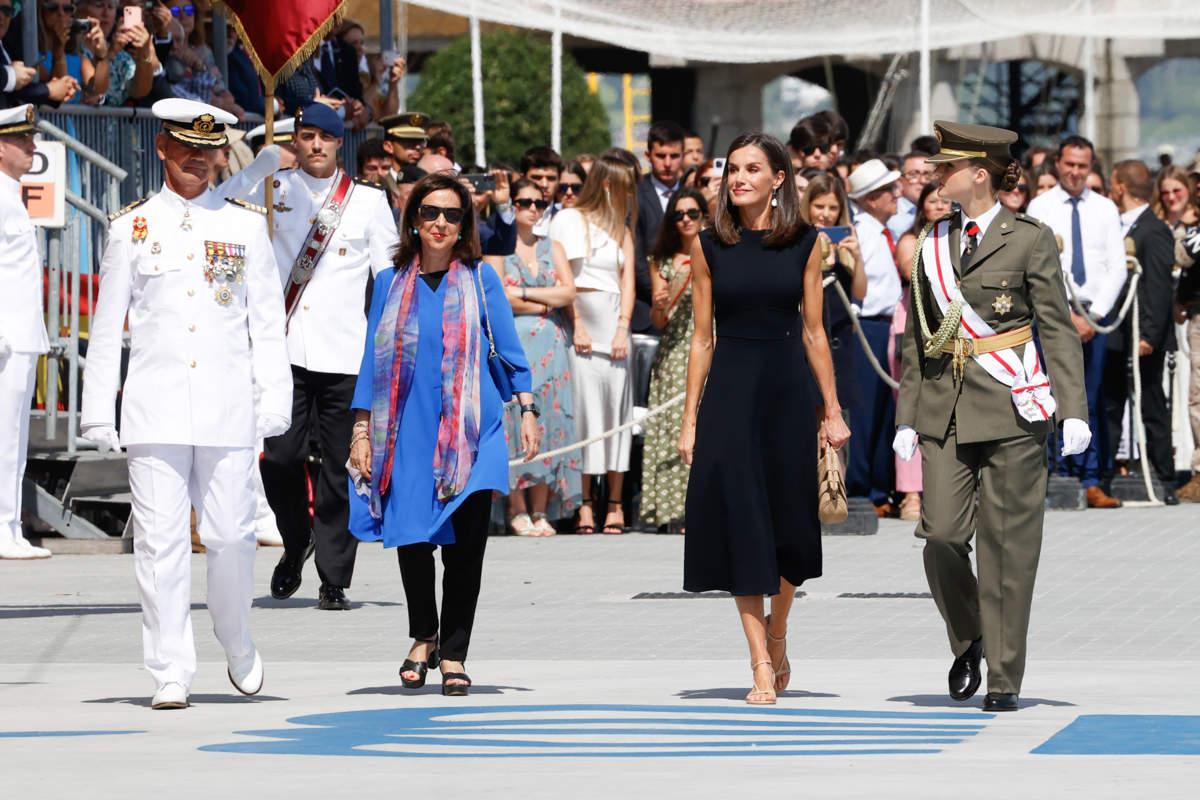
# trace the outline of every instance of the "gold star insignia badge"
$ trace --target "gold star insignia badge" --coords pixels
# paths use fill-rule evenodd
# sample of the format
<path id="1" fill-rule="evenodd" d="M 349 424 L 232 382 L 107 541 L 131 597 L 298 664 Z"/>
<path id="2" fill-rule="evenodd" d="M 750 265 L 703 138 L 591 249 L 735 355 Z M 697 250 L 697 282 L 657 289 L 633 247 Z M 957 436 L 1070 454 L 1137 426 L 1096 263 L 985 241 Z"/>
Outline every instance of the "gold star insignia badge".
<path id="1" fill-rule="evenodd" d="M 1006 294 L 997 295 L 992 304 L 993 310 L 998 314 L 1002 315 L 1010 312 L 1013 306 L 1011 297 Z"/>

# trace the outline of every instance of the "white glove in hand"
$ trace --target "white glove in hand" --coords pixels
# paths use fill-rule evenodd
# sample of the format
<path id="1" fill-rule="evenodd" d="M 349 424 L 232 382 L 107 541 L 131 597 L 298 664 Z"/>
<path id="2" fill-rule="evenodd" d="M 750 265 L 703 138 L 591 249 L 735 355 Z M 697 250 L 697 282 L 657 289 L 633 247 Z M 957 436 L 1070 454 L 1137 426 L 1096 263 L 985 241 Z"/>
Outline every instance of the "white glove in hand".
<path id="1" fill-rule="evenodd" d="M 97 445 L 98 450 L 102 453 L 110 451 L 120 452 L 121 448 L 118 434 L 115 427 L 107 425 L 96 425 L 85 429 L 81 434 L 82 438 Z"/>
<path id="2" fill-rule="evenodd" d="M 11 346 L 3 336 L 0 336 L 0 368 L 5 363 L 12 352 Z"/>
<path id="3" fill-rule="evenodd" d="M 1062 430 L 1062 448 L 1061 455 L 1064 457 L 1081 454 L 1086 450 L 1091 440 L 1092 434 L 1087 423 L 1083 420 L 1075 418 L 1069 418 L 1063 421 Z"/>
<path id="4" fill-rule="evenodd" d="M 267 413 L 259 416 L 256 421 L 256 434 L 258 439 L 270 438 L 281 435 L 289 430 L 290 426 L 290 420 L 279 415 Z"/>
<path id="5" fill-rule="evenodd" d="M 918 444 L 918 435 L 914 428 L 906 425 L 902 425 L 898 427 L 893 443 L 892 449 L 903 461 L 908 462 L 913 458 L 916 452 Z"/>

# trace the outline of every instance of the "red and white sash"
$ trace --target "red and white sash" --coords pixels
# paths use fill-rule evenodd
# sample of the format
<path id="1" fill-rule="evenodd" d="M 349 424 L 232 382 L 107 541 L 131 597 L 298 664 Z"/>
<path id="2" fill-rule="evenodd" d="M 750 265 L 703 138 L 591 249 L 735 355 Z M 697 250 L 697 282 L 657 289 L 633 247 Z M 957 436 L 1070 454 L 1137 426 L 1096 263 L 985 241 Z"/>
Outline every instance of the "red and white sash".
<path id="1" fill-rule="evenodd" d="M 1010 388 L 1012 400 L 1020 415 L 1030 422 L 1047 421 L 1054 413 L 1056 405 L 1046 373 L 1038 355 L 1035 341 L 1025 343 L 1023 356 L 1018 356 L 1013 347 L 972 356 L 974 361 L 996 380 Z M 995 335 L 995 331 L 965 300 L 954 276 L 950 248 L 950 220 L 944 220 L 935 224 L 923 245 L 922 262 L 931 293 L 944 316 L 951 302 L 958 301 L 961 306 L 960 337 L 976 340 Z"/>
<path id="2" fill-rule="evenodd" d="M 293 265 L 285 295 L 285 328 L 289 325 L 302 295 L 342 218 L 342 214 L 353 188 L 353 180 L 345 173 L 339 170 L 331 188 L 309 231 Z"/>

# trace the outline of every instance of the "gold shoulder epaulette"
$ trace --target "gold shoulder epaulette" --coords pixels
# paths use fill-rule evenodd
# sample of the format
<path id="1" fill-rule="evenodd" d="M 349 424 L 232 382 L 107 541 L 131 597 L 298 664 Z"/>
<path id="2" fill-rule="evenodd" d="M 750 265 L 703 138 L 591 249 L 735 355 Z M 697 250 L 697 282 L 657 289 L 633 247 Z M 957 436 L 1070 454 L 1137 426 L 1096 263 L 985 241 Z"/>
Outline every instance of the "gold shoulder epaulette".
<path id="1" fill-rule="evenodd" d="M 226 198 L 227 202 L 240 206 L 247 209 L 264 215 L 268 213 L 267 208 L 236 198 Z"/>
<path id="2" fill-rule="evenodd" d="M 113 221 L 146 202 L 150 198 L 143 198 L 129 204 L 123 208 L 109 215 L 108 220 L 109 218 L 110 223 Z"/>
<path id="3" fill-rule="evenodd" d="M 355 183 L 379 190 L 383 191 L 385 188 L 382 184 L 359 177 L 354 178 Z"/>

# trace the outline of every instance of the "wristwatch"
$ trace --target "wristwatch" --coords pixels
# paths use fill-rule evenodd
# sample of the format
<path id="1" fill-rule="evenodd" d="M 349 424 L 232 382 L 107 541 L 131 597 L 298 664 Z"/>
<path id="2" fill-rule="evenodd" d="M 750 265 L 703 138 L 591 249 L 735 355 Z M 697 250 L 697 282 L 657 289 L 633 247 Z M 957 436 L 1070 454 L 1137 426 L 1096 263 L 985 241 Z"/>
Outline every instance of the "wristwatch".
<path id="1" fill-rule="evenodd" d="M 522 414 L 527 413 L 532 413 L 535 417 L 540 417 L 540 412 L 536 404 L 532 403 L 529 404 L 521 405 L 520 410 Z"/>

